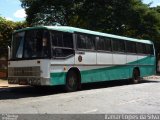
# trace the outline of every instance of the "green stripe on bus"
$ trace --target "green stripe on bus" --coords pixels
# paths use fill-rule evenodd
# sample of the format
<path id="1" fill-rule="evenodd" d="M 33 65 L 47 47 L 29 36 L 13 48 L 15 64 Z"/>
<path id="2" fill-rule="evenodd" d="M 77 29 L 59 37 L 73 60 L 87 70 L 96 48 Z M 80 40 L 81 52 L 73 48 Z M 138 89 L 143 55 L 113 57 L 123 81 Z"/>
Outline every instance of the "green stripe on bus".
<path id="1" fill-rule="evenodd" d="M 119 65 L 110 67 L 106 67 L 102 68 L 89 70 L 83 71 L 81 71 L 81 76 L 82 80 L 81 81 L 82 83 L 97 82 L 104 81 L 117 80 L 131 78 L 132 76 L 133 68 L 135 67 L 139 67 L 140 69 L 141 78 L 142 77 L 151 75 L 155 74 L 155 58 L 153 57 L 147 57 L 142 59 L 141 59 L 137 61 L 132 62 L 124 65 Z M 60 72 L 62 73 L 51 73 L 50 75 L 51 79 L 51 84 L 54 85 L 64 85 L 65 83 L 66 77 L 66 73 L 64 72 Z M 137 65 L 140 64 L 142 65 Z M 148 64 L 150 65 L 147 65 Z"/>

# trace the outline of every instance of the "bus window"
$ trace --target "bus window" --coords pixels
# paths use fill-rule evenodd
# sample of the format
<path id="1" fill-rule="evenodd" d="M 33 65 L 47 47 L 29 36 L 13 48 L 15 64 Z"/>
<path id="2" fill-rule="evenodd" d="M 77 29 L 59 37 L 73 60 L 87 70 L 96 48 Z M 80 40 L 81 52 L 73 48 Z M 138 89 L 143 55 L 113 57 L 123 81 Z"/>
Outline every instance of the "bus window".
<path id="1" fill-rule="evenodd" d="M 150 54 L 153 55 L 154 55 L 154 49 L 153 45 L 150 45 Z"/>
<path id="2" fill-rule="evenodd" d="M 95 50 L 95 43 L 94 38 L 96 38 L 90 35 L 87 35 L 86 38 L 86 49 Z"/>
<path id="3" fill-rule="evenodd" d="M 153 45 L 146 44 L 146 54 L 154 55 Z"/>
<path id="4" fill-rule="evenodd" d="M 105 48 L 106 51 L 111 51 L 112 50 L 111 43 L 111 39 L 109 38 L 105 38 L 105 44 L 104 42 Z"/>
<path id="5" fill-rule="evenodd" d="M 73 38 L 72 34 L 68 33 L 58 32 L 52 31 L 51 34 L 52 43 L 52 47 L 53 57 L 63 57 L 61 58 L 67 57 L 74 54 L 73 49 Z"/>
<path id="6" fill-rule="evenodd" d="M 49 51 L 51 51 L 50 48 L 50 36 L 48 31 L 44 31 L 42 41 L 42 57 L 49 57 L 51 52 Z"/>
<path id="7" fill-rule="evenodd" d="M 100 37 L 101 38 L 97 39 L 97 50 L 105 50 L 105 42 L 104 38 Z"/>
<path id="8" fill-rule="evenodd" d="M 85 35 L 77 35 L 77 47 L 80 49 L 86 49 L 86 39 Z"/>
<path id="9" fill-rule="evenodd" d="M 42 30 L 30 30 L 32 31 L 28 31 L 27 30 L 25 39 L 26 41 L 25 43 L 24 58 L 40 58 L 49 57 L 50 50 L 49 41 L 49 33 L 45 32 Z"/>
<path id="10" fill-rule="evenodd" d="M 63 47 L 63 38 L 61 37 L 63 37 L 61 32 L 52 32 L 51 37 L 52 35 L 52 45 L 54 46 Z"/>
<path id="11" fill-rule="evenodd" d="M 126 44 L 126 49 L 127 53 L 136 53 L 136 43 L 135 42 L 127 41 Z"/>
<path id="12" fill-rule="evenodd" d="M 111 40 L 109 38 L 99 37 L 101 38 L 97 39 L 97 50 L 110 51 L 111 51 Z"/>
<path id="13" fill-rule="evenodd" d="M 122 40 L 118 40 L 114 39 L 113 41 L 112 39 L 112 43 L 113 49 L 112 47 L 113 51 L 118 52 L 125 52 L 125 42 Z"/>
<path id="14" fill-rule="evenodd" d="M 33 31 L 27 31 L 26 35 L 26 39 L 25 46 L 24 58 L 29 58 L 36 57 L 36 41 L 37 41 L 35 36 L 35 32 Z"/>
<path id="15" fill-rule="evenodd" d="M 146 49 L 145 44 L 141 43 L 137 43 L 136 47 L 137 45 L 137 53 L 140 54 L 146 54 Z"/>
<path id="16" fill-rule="evenodd" d="M 72 34 L 68 33 L 63 33 L 63 41 L 64 47 L 73 48 L 73 38 Z"/>
<path id="17" fill-rule="evenodd" d="M 87 35 L 83 34 L 84 35 L 80 34 L 77 34 L 77 45 L 78 49 L 82 49 L 91 50 L 95 50 L 95 37 L 91 35 Z"/>
<path id="18" fill-rule="evenodd" d="M 15 58 L 22 58 L 23 52 L 24 38 L 25 32 L 21 32 L 19 33 L 15 33 L 15 36 L 14 34 L 12 45 L 13 43 L 12 47 L 13 46 L 12 58 L 14 59 Z"/>

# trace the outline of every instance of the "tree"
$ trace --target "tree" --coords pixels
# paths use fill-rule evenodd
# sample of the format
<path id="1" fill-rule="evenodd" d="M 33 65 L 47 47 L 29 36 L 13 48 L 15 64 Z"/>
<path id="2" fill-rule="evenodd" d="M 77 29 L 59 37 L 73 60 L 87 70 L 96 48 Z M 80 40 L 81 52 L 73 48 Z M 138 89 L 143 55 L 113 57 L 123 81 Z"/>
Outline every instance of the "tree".
<path id="1" fill-rule="evenodd" d="M 56 22 L 57 22 L 63 25 L 68 25 L 68 20 L 72 13 L 72 9 L 73 1 L 71 0 L 65 0 L 61 1 L 57 0 L 25 0 L 21 0 L 22 4 L 22 7 L 24 7 L 28 16 L 27 17 L 27 22 L 31 25 L 50 25 Z"/>
<path id="2" fill-rule="evenodd" d="M 154 40 L 158 40 L 160 37 L 159 32 L 160 34 L 160 13 L 157 12 L 157 10 L 152 9 L 147 5 L 143 4 L 141 0 L 85 0 L 62 0 L 64 1 L 56 0 L 21 0 L 22 4 L 22 8 L 23 7 L 26 9 L 27 15 L 27 22 L 31 25 L 52 25 L 52 23 L 57 22 L 63 25 L 67 25 L 93 30 L 110 33 L 120 35 L 138 38 L 149 39 Z"/>
<path id="3" fill-rule="evenodd" d="M 26 23 L 24 22 L 13 22 L 5 19 L 1 17 L 0 18 L 0 48 L 3 49 L 7 49 L 8 45 L 10 46 L 11 44 L 12 34 L 14 30 L 19 29 L 20 29 L 26 26 Z M 0 57 L 3 56 L 7 57 L 7 52 L 2 52 L 1 50 Z"/>

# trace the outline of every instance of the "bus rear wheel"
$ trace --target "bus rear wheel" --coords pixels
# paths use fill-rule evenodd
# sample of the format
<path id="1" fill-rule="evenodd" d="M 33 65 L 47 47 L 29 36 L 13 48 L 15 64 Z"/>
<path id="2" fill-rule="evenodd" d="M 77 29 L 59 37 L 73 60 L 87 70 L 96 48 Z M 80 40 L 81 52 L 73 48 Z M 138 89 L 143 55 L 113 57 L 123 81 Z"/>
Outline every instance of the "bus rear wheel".
<path id="1" fill-rule="evenodd" d="M 141 78 L 140 77 L 140 73 L 139 69 L 135 69 L 133 70 L 132 83 L 135 84 L 136 84 L 140 82 Z"/>
<path id="2" fill-rule="evenodd" d="M 67 92 L 73 92 L 77 90 L 78 90 L 78 85 L 79 87 L 78 82 L 79 84 L 78 80 L 79 82 L 78 75 L 74 70 L 70 70 L 67 75 L 65 88 Z"/>

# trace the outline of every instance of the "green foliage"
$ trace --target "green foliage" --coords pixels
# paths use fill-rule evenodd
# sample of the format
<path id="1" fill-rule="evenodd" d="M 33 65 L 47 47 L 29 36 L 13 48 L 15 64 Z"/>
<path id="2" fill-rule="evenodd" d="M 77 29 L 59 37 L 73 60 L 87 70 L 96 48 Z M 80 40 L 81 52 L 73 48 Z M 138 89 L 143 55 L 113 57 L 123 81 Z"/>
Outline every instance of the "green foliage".
<path id="1" fill-rule="evenodd" d="M 24 28 L 22 27 L 26 27 L 26 23 L 24 22 L 13 22 L 5 19 L 1 17 L 0 18 L 0 49 L 7 49 L 8 45 L 10 46 L 12 37 L 12 34 L 14 30 Z M 7 56 L 7 50 L 6 52 L 2 52 L 2 50 L 1 50 L 0 54 L 0 58 L 2 56 Z"/>
<path id="2" fill-rule="evenodd" d="M 56 0 L 21 0 L 22 4 L 22 8 L 23 7 L 26 9 L 27 15 L 27 22 L 31 25 L 51 25 L 56 22 L 60 23 L 62 25 L 66 25 L 78 27 L 93 30 L 110 33 L 115 34 L 132 37 L 147 39 L 155 40 L 159 40 L 160 38 L 160 12 L 159 14 L 160 9 L 158 6 L 156 10 L 149 7 L 151 5 L 147 5 L 143 4 L 141 0 L 62 0 L 64 1 Z"/>

